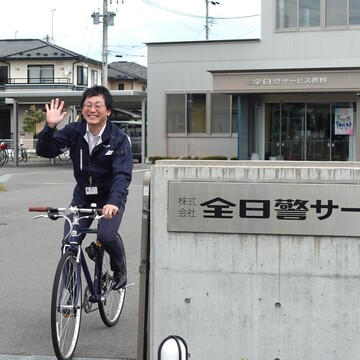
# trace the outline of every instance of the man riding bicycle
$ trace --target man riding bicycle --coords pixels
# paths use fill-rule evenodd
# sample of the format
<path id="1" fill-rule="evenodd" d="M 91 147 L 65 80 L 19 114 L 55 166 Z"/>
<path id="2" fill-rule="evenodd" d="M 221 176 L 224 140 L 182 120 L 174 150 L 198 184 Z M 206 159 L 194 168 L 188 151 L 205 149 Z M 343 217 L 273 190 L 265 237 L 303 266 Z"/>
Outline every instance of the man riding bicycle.
<path id="1" fill-rule="evenodd" d="M 50 105 L 46 104 L 46 123 L 39 136 L 36 149 L 37 155 L 48 158 L 54 158 L 61 154 L 65 148 L 69 148 L 76 182 L 71 205 L 82 206 L 89 206 L 94 203 L 101 207 L 103 217 L 99 223 L 98 232 L 98 240 L 110 256 L 111 268 L 114 272 L 112 288 L 116 290 L 125 286 L 127 282 L 126 268 L 123 262 L 123 244 L 117 237 L 118 229 L 120 225 L 124 211 L 132 175 L 133 160 L 131 144 L 127 135 L 108 119 L 113 109 L 113 99 L 108 89 L 102 86 L 94 86 L 84 91 L 80 103 L 82 110 L 83 121 L 69 123 L 63 128 L 55 132 L 56 126 L 63 120 L 67 113 L 63 111 L 65 103 L 57 98 L 51 100 Z M 84 227 L 89 227 L 92 221 L 91 219 L 82 219 Z M 68 235 L 69 227 L 66 221 L 64 233 Z"/>

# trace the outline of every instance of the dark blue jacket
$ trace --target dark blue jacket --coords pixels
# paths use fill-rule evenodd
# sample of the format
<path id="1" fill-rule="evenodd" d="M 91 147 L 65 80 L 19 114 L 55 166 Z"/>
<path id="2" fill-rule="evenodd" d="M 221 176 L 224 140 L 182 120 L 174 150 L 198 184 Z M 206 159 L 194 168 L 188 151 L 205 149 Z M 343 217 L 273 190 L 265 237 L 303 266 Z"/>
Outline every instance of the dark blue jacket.
<path id="1" fill-rule="evenodd" d="M 36 150 L 37 155 L 48 158 L 54 158 L 60 154 L 64 148 L 70 148 L 70 156 L 73 164 L 74 176 L 77 183 L 74 190 L 73 196 L 72 205 L 82 205 L 94 203 L 101 207 L 108 203 L 118 207 L 125 205 L 132 176 L 133 161 L 131 144 L 127 135 L 114 124 L 107 120 L 106 127 L 102 135 L 102 143 L 96 146 L 90 156 L 88 144 L 84 137 L 86 133 L 86 122 L 73 122 L 67 125 L 62 130 L 55 130 L 46 125 L 39 135 Z M 86 195 L 85 188 L 91 186 L 98 188 L 98 195 Z M 92 179 L 92 184 L 90 184 L 90 176 Z"/>

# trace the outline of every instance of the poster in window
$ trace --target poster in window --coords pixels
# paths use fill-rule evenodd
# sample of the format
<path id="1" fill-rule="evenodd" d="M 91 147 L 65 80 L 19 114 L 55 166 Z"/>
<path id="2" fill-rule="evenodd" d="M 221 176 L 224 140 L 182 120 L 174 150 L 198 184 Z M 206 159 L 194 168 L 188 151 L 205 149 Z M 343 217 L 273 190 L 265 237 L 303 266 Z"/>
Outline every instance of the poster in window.
<path id="1" fill-rule="evenodd" d="M 354 121 L 353 120 L 353 108 L 335 108 L 335 135 L 352 135 L 354 127 L 353 126 Z"/>

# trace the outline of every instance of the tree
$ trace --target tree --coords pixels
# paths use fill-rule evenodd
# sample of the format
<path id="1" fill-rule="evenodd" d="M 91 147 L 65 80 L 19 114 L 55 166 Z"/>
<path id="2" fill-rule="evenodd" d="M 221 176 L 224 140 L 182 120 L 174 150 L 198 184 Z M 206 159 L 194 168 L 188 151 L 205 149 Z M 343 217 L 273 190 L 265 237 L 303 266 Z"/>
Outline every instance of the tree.
<path id="1" fill-rule="evenodd" d="M 35 105 L 31 105 L 29 109 L 26 110 L 24 114 L 23 127 L 23 131 L 33 133 L 35 136 L 36 132 L 36 124 L 43 122 L 46 118 L 45 112 L 43 110 L 36 108 L 36 106 Z"/>

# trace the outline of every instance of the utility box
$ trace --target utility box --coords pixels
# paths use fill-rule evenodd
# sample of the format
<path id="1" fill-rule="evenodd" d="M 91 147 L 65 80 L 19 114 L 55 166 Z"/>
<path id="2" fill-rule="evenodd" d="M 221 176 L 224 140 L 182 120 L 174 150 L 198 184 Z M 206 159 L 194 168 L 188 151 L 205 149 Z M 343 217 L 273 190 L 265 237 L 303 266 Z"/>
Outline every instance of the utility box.
<path id="1" fill-rule="evenodd" d="M 360 351 L 360 309 L 359 305 L 360 291 L 359 225 L 360 221 L 360 169 L 353 163 L 325 163 L 273 161 L 180 161 L 159 161 L 151 168 L 150 193 L 150 252 L 147 341 L 150 360 L 157 360 L 159 344 L 170 335 L 179 335 L 186 341 L 191 359 L 224 360 L 237 360 L 358 359 Z"/>

